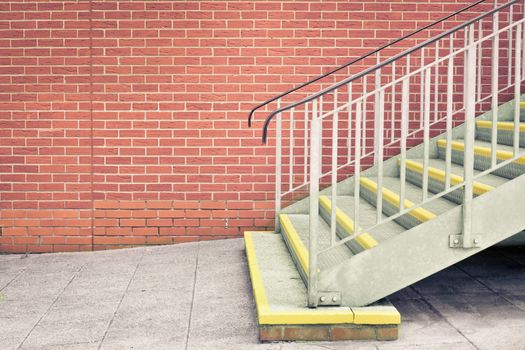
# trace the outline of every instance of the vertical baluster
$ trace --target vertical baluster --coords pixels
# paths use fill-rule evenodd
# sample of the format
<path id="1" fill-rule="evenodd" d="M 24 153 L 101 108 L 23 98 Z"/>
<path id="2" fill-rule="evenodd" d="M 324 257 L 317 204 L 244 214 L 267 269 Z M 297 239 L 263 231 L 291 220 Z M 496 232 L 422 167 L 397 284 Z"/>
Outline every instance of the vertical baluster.
<path id="1" fill-rule="evenodd" d="M 425 71 L 422 69 L 420 74 L 420 112 L 419 117 L 420 123 L 419 127 L 422 128 L 423 126 L 423 120 L 424 106 L 423 102 L 424 94 L 424 77 Z M 423 68 L 425 65 L 425 47 L 421 48 L 421 66 L 420 68 Z"/>
<path id="2" fill-rule="evenodd" d="M 438 119 L 438 97 L 439 69 L 439 45 L 440 41 L 436 41 L 435 58 L 435 66 L 434 75 L 435 73 L 434 82 L 434 121 L 435 123 Z"/>
<path id="3" fill-rule="evenodd" d="M 320 140 L 318 150 L 320 157 L 319 168 L 319 172 L 322 177 L 323 171 L 323 136 L 321 132 L 320 136 Z M 323 96 L 319 96 L 318 115 L 315 116 L 320 119 L 321 127 L 322 128 L 323 119 L 321 118 L 323 114 Z"/>
<path id="4" fill-rule="evenodd" d="M 282 116 L 280 112 L 276 117 L 276 147 L 275 151 L 276 161 L 276 167 L 275 190 L 275 223 L 276 231 L 279 231 L 280 227 L 279 222 L 279 214 L 281 210 L 281 194 L 282 160 Z M 277 101 L 277 109 L 279 109 L 281 104 L 281 100 L 279 98 Z"/>
<path id="5" fill-rule="evenodd" d="M 520 97 L 521 91 L 520 87 L 521 83 L 521 54 L 522 24 L 518 24 L 516 28 L 515 61 L 515 69 L 514 98 L 515 102 L 514 109 L 514 130 L 513 145 L 514 157 L 518 156 L 519 152 L 520 128 Z"/>
<path id="6" fill-rule="evenodd" d="M 306 184 L 308 180 L 307 170 L 308 166 L 308 132 L 309 130 L 308 125 L 308 121 L 309 115 L 308 117 L 309 109 L 309 103 L 305 103 L 304 122 L 304 167 L 303 172 L 304 184 Z"/>
<path id="7" fill-rule="evenodd" d="M 379 120 L 379 109 L 378 111 L 379 103 L 379 95 L 377 92 L 381 85 L 381 69 L 377 69 L 375 72 L 375 82 L 374 87 L 376 91 L 374 95 L 374 151 L 374 164 L 377 164 L 378 158 L 378 146 L 377 140 L 379 136 L 377 127 Z M 379 52 L 377 55 L 377 64 L 380 61 L 379 56 Z"/>
<path id="8" fill-rule="evenodd" d="M 508 70 L 507 75 L 508 81 L 507 85 L 510 86 L 512 82 L 512 76 L 511 78 L 512 70 L 512 60 L 513 40 L 513 27 L 509 27 L 509 40 L 508 38 L 509 43 L 508 56 Z M 513 6 L 510 6 L 509 13 L 509 26 L 513 23 Z"/>
<path id="9" fill-rule="evenodd" d="M 290 112 L 290 119 L 289 136 L 290 140 L 289 143 L 290 147 L 289 166 L 289 191 L 292 191 L 293 187 L 293 177 L 294 169 L 293 171 L 294 159 L 293 161 L 294 153 L 294 108 L 292 108 Z"/>
<path id="10" fill-rule="evenodd" d="M 468 27 L 465 27 L 464 30 L 464 38 L 463 47 L 467 47 L 469 31 L 472 28 Z M 466 91 L 467 87 L 467 83 L 466 79 L 463 79 L 463 90 Z M 464 61 L 466 64 L 468 55 L 466 49 L 464 52 Z M 463 97 L 463 106 L 466 106 L 466 102 L 465 98 L 466 94 L 464 94 Z M 465 77 L 466 75 L 466 71 L 464 67 L 463 76 Z M 465 67 L 465 64 L 462 66 Z"/>
<path id="11" fill-rule="evenodd" d="M 348 158 L 347 163 L 349 164 L 351 161 L 351 156 L 352 128 L 352 83 L 349 83 L 348 86 L 348 135 L 347 148 L 348 148 L 347 152 L 348 152 L 347 156 Z"/>
<path id="12" fill-rule="evenodd" d="M 525 41 L 525 26 L 523 31 L 522 29 L 522 58 L 521 57 L 522 66 L 522 79 L 525 75 L 525 44 L 524 45 Z M 524 10 L 524 18 L 525 16 L 525 1 L 522 6 L 523 6 Z"/>
<path id="13" fill-rule="evenodd" d="M 331 222 L 331 245 L 334 246 L 336 239 L 336 226 L 337 192 L 337 171 L 338 159 L 337 161 L 338 153 L 338 113 L 337 109 L 338 97 L 338 90 L 334 90 L 334 110 L 332 128 L 332 152 L 331 156 L 332 160 L 331 165 Z"/>
<path id="14" fill-rule="evenodd" d="M 310 155 L 310 179 L 309 190 L 310 194 L 309 203 L 309 254 L 308 277 L 308 307 L 317 307 L 318 302 L 317 297 L 317 245 L 318 241 L 317 234 L 319 226 L 319 188 L 320 168 L 319 164 L 321 159 L 319 152 L 320 144 L 320 136 L 322 132 L 321 120 L 318 115 L 318 100 L 313 100 L 313 113 L 311 123 L 311 131 L 310 142 L 311 146 Z"/>
<path id="15" fill-rule="evenodd" d="M 452 153 L 452 124 L 453 102 L 453 95 L 454 73 L 454 65 L 455 55 L 448 58 L 447 77 L 447 91 L 446 124 L 446 154 L 445 159 L 446 163 L 445 168 L 445 190 L 449 190 L 450 186 L 451 163 Z M 450 54 L 454 53 L 453 52 L 453 36 L 451 36 L 450 40 Z"/>
<path id="16" fill-rule="evenodd" d="M 384 129 L 384 96 L 385 92 L 383 89 L 375 93 L 378 94 L 378 107 L 377 112 L 378 116 L 377 118 L 378 124 L 375 125 L 375 129 L 377 130 L 377 139 L 374 141 L 377 145 L 378 152 L 377 157 L 377 178 L 376 217 L 376 223 L 378 224 L 382 221 L 383 193 L 383 159 Z"/>
<path id="17" fill-rule="evenodd" d="M 498 134 L 497 125 L 498 119 L 499 75 L 499 26 L 499 14 L 497 11 L 493 16 L 493 32 L 495 35 L 492 41 L 492 50 L 491 81 L 491 101 L 492 117 L 491 140 L 491 167 L 495 167 L 497 163 L 496 153 L 497 145 L 497 132 Z"/>
<path id="18" fill-rule="evenodd" d="M 403 80 L 402 84 L 401 119 L 401 151 L 400 174 L 400 205 L 399 207 L 401 213 L 405 208 L 406 184 L 406 162 L 407 140 L 408 129 L 409 107 L 410 99 L 409 101 L 410 78 L 407 72 L 407 77 Z"/>
<path id="19" fill-rule="evenodd" d="M 465 184 L 464 188 L 463 213 L 463 247 L 468 248 L 472 247 L 472 213 L 473 191 L 474 161 L 475 118 L 475 92 L 476 70 L 476 46 L 474 43 L 474 31 L 470 29 L 469 38 L 468 55 L 465 67 L 467 86 L 465 93 L 465 102 L 466 100 L 465 113 L 464 162 L 464 180 Z"/>
<path id="20" fill-rule="evenodd" d="M 481 75 L 482 77 L 482 63 L 483 43 L 481 42 L 483 30 L 482 29 L 482 19 L 480 19 L 478 23 L 478 41 L 480 41 L 479 45 L 478 45 L 477 66 L 477 87 L 476 89 L 477 93 L 477 97 L 476 101 L 480 101 L 481 99 L 482 87 Z"/>
<path id="21" fill-rule="evenodd" d="M 391 120 L 390 127 L 390 133 L 391 137 L 390 141 L 394 143 L 395 137 L 395 117 L 396 95 L 396 88 L 394 83 L 393 83 L 392 88 L 392 96 L 390 122 Z M 395 61 L 393 62 L 392 63 L 392 82 L 396 81 L 395 80 L 396 78 L 396 61 Z"/>
<path id="22" fill-rule="evenodd" d="M 355 150 L 354 175 L 354 235 L 358 235 L 360 226 L 359 220 L 360 218 L 359 212 L 360 202 L 360 187 L 361 155 L 361 131 L 362 105 L 362 100 L 359 100 L 356 105 L 355 132 L 354 146 Z"/>
<path id="23" fill-rule="evenodd" d="M 410 101 L 409 97 L 410 91 L 410 75 L 409 77 L 410 69 L 410 56 L 407 56 L 407 62 L 406 77 L 402 83 L 402 90 L 401 113 L 401 145 L 400 143 L 401 151 L 400 176 L 400 203 L 399 207 L 401 213 L 405 208 L 406 186 L 406 158 L 407 144 L 408 126 L 409 113 Z"/>
<path id="24" fill-rule="evenodd" d="M 430 125 L 430 97 L 431 71 L 430 67 L 425 70 L 425 80 L 424 107 L 424 131 L 423 135 L 424 141 L 424 153 L 423 164 L 422 187 L 422 200 L 425 201 L 428 195 L 428 184 L 429 180 L 428 177 L 429 157 L 430 131 L 429 133 Z"/>
<path id="25" fill-rule="evenodd" d="M 362 136 L 361 140 L 362 144 L 361 150 L 361 154 L 363 157 L 366 153 L 367 147 L 366 123 L 367 109 L 367 100 L 366 96 L 363 100 L 362 115 L 362 129 L 361 127 Z M 364 75 L 364 83 L 363 96 L 365 96 L 367 92 L 367 79 L 368 75 Z"/>

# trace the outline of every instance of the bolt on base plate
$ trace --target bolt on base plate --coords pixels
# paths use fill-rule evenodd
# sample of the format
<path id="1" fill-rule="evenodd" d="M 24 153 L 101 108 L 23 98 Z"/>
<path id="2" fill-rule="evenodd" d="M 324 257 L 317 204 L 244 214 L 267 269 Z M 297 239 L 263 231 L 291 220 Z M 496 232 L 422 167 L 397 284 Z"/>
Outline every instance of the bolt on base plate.
<path id="1" fill-rule="evenodd" d="M 337 306 L 341 305 L 342 295 L 341 297 L 341 292 L 340 292 L 323 291 L 318 293 L 318 306 Z"/>

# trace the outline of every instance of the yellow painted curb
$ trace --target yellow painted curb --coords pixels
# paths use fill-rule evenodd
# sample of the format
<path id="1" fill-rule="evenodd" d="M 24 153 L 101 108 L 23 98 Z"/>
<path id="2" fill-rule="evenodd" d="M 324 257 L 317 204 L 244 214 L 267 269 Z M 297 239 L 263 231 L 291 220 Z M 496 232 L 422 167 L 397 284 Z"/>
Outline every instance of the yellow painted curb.
<path id="1" fill-rule="evenodd" d="M 436 215 L 423 208 L 420 207 L 415 209 L 408 212 L 408 215 L 410 215 L 422 222 L 428 221 L 436 217 Z M 400 197 L 395 193 L 387 188 L 383 187 L 382 191 L 383 195 L 383 199 L 387 201 L 391 204 L 399 208 L 400 206 Z M 360 182 L 362 186 L 374 193 L 377 193 L 377 184 L 373 181 L 367 178 L 361 178 Z M 413 207 L 415 204 L 409 200 L 405 199 L 404 203 L 404 207 L 407 208 Z"/>
<path id="2" fill-rule="evenodd" d="M 445 184 L 446 172 L 436 168 L 429 166 L 428 171 L 429 177 L 430 177 Z M 474 194 L 481 195 L 490 191 L 494 189 L 494 187 L 478 182 L 474 182 L 473 187 Z M 423 173 L 423 164 L 410 160 L 406 160 L 406 168 L 421 174 Z M 450 182 L 453 186 L 461 183 L 464 181 L 463 177 L 454 174 L 450 174 Z M 400 159 L 398 159 L 398 164 L 400 164 Z"/>
<path id="3" fill-rule="evenodd" d="M 500 130 L 510 131 L 514 131 L 514 123 L 512 122 L 498 122 L 497 125 L 497 129 Z M 492 122 L 490 121 L 477 121 L 476 124 L 477 128 L 490 129 L 492 128 Z M 520 132 L 525 132 L 525 124 L 520 124 L 519 128 Z"/>
<path id="4" fill-rule="evenodd" d="M 366 324 L 373 325 L 400 324 L 400 314 L 394 306 L 378 307 L 375 306 L 355 308 L 358 313 L 354 313 L 354 308 L 344 307 L 335 307 L 312 309 L 283 310 L 275 311 L 270 308 L 258 265 L 253 241 L 252 232 L 245 232 L 244 236 L 247 258 L 258 317 L 258 321 L 260 325 L 287 325 L 330 324 Z"/>
<path id="5" fill-rule="evenodd" d="M 487 157 L 491 157 L 491 149 L 486 147 L 476 146 L 475 145 L 474 150 L 475 154 L 480 156 Z M 497 159 L 505 161 L 513 158 L 514 156 L 512 152 L 505 151 L 501 150 L 497 150 L 496 155 Z M 464 143 L 457 141 L 452 141 L 451 146 L 453 150 L 462 152 L 464 150 Z M 525 155 L 513 161 L 513 163 L 519 164 L 521 165 L 525 165 Z M 446 148 L 446 140 L 442 139 L 443 140 L 438 140 L 438 148 Z"/>
<path id="6" fill-rule="evenodd" d="M 354 221 L 339 208 L 336 208 L 336 221 L 349 235 L 355 232 Z M 368 233 L 364 233 L 353 239 L 364 249 L 371 249 L 379 243 Z M 332 210 L 332 202 L 328 197 L 324 196 L 320 196 L 320 204 L 329 214 Z"/>

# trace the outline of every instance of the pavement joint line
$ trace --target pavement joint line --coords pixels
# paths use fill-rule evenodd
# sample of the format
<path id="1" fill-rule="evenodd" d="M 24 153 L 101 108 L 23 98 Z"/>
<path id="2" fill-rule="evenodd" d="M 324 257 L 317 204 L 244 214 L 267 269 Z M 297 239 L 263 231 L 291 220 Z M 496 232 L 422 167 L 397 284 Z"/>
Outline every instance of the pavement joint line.
<path id="1" fill-rule="evenodd" d="M 457 331 L 469 344 L 473 346 L 474 349 L 480 350 L 461 330 L 456 327 L 437 309 L 428 301 L 424 295 L 419 292 L 416 288 L 412 289 L 420 296 L 422 301 L 428 306 L 430 310 L 440 317 L 449 325 Z"/>
<path id="2" fill-rule="evenodd" d="M 99 350 L 100 350 L 109 330 L 122 303 L 122 302 L 128 291 L 132 281 L 133 281 L 139 266 L 146 252 L 144 249 L 136 265 L 132 275 L 129 280 L 125 290 L 124 291 L 114 312 L 105 330 L 102 338 L 97 348 Z"/>
<path id="3" fill-rule="evenodd" d="M 192 296 L 189 315 L 188 319 L 188 323 L 185 346 L 185 350 L 189 349 L 188 348 L 189 341 L 191 329 L 192 317 L 194 303 L 196 291 L 196 285 L 198 269 L 200 251 L 201 243 L 200 241 L 197 246 L 197 249 L 195 261 L 195 265 L 193 281 L 193 287 Z"/>
<path id="4" fill-rule="evenodd" d="M 62 290 L 60 291 L 46 310 L 32 327 L 28 333 L 26 335 L 22 341 L 17 347 L 16 350 L 20 349 L 25 342 L 29 337 L 33 331 L 42 320 L 49 312 L 56 302 L 60 297 L 82 270 L 84 268 L 84 264 L 78 268 Z"/>
<path id="5" fill-rule="evenodd" d="M 525 308 L 524 308 L 519 305 L 508 299 L 506 293 L 500 293 L 495 290 L 481 280 L 473 276 L 469 273 L 459 266 L 456 266 L 456 267 L 470 277 L 475 280 L 497 296 L 501 296 L 504 300 L 513 306 L 524 312 L 525 312 Z M 504 256 L 507 258 L 509 257 Z"/>
<path id="6" fill-rule="evenodd" d="M 0 292 L 1 292 L 11 284 L 27 270 L 27 268 L 24 268 L 16 274 L 10 281 L 1 288 L 0 287 Z"/>

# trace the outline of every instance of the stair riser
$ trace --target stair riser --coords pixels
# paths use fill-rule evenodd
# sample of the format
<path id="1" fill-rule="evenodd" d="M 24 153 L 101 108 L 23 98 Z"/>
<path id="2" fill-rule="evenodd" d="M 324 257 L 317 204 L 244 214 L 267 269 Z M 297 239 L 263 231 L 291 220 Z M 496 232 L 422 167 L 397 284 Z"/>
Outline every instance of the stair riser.
<path id="1" fill-rule="evenodd" d="M 399 224 L 407 229 L 414 227 L 420 224 L 421 222 L 419 219 L 409 214 L 406 214 L 394 220 Z M 363 199 L 375 206 L 377 201 L 377 194 L 365 187 L 361 186 L 360 192 Z M 399 213 L 399 206 L 395 205 L 384 199 L 383 200 L 383 207 L 382 211 L 386 216 L 390 216 Z"/>
<path id="2" fill-rule="evenodd" d="M 407 169 L 406 173 L 406 177 L 407 181 L 417 186 L 422 187 L 422 181 L 423 177 L 421 173 L 410 169 Z M 428 188 L 429 191 L 436 194 L 441 192 L 445 190 L 445 185 L 442 181 L 429 177 Z M 444 196 L 443 197 L 452 201 L 458 204 L 462 204 L 464 195 L 463 194 L 464 190 L 460 189 L 449 193 Z"/>
<path id="3" fill-rule="evenodd" d="M 519 164 L 514 162 L 514 163 L 508 165 L 494 171 L 493 174 L 501 176 L 509 179 L 513 179 L 525 173 L 525 164 Z M 476 154 L 474 160 L 474 168 L 478 170 L 483 171 L 491 168 L 491 159 L 488 157 L 482 155 Z M 452 163 L 463 165 L 463 160 L 464 156 L 463 151 L 460 151 L 452 149 Z M 445 149 L 438 146 L 438 153 L 440 158 L 444 160 L 446 159 Z M 500 162 L 502 160 L 497 160 Z"/>
<path id="4" fill-rule="evenodd" d="M 514 139 L 514 135 L 513 131 L 509 130 L 498 130 L 497 135 L 497 140 L 499 144 L 507 145 L 511 146 L 514 144 L 513 139 Z M 485 128 L 477 128 L 476 133 L 477 139 L 489 142 L 491 141 L 491 129 Z M 525 147 L 525 133 L 521 132 L 520 134 L 520 138 L 519 142 L 521 147 Z"/>

